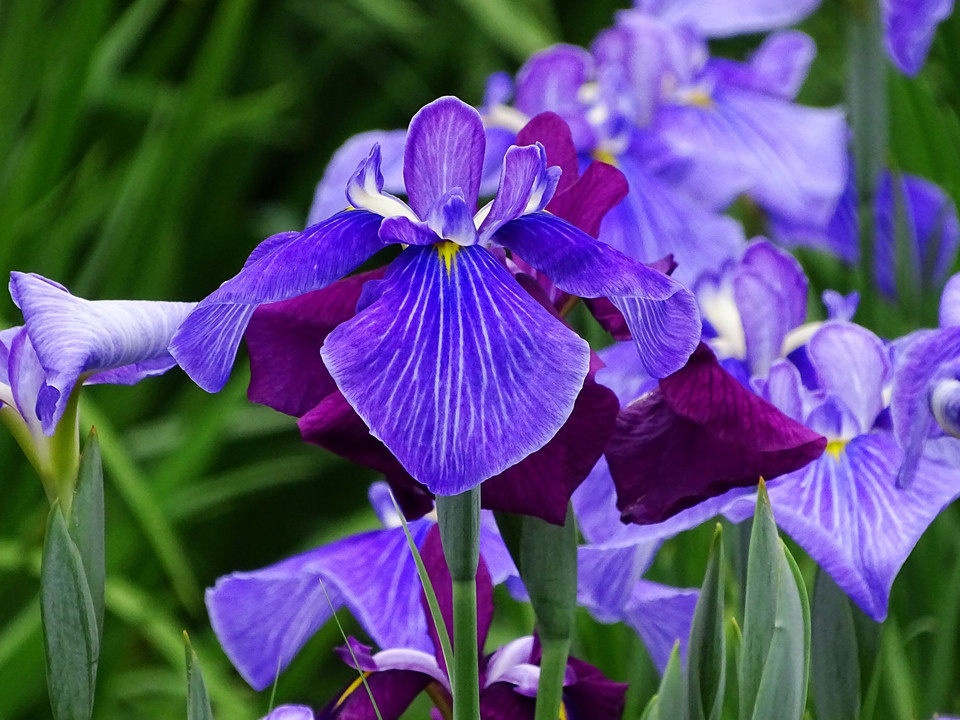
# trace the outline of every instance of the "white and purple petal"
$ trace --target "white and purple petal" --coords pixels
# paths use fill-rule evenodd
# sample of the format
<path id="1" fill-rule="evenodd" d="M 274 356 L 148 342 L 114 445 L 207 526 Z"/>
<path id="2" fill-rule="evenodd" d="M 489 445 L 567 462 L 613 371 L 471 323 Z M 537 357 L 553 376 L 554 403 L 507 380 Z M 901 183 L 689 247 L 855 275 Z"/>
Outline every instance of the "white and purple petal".
<path id="1" fill-rule="evenodd" d="M 181 323 L 194 308 L 196 304 L 140 301 L 89 301 L 73 296 L 61 286 L 37 275 L 13 272 L 10 281 L 11 295 L 23 313 L 26 331 L 46 375 L 44 392 L 46 399 L 38 413 L 45 434 L 52 434 L 64 411 L 70 394 L 78 382 L 94 374 L 123 368 L 124 372 L 113 378 L 134 382 L 145 377 L 162 373 L 176 365 L 166 346 Z"/>
<path id="2" fill-rule="evenodd" d="M 431 651 L 425 616 L 422 610 L 420 581 L 403 530 L 395 528 L 353 536 L 256 571 L 235 573 L 220 578 L 205 596 L 212 625 L 225 651 L 244 679 L 257 690 L 267 687 L 290 662 L 304 644 L 332 614 L 337 607 L 346 605 L 375 642 L 386 647 L 396 646 Z M 427 520 L 410 522 L 410 530 L 419 544 L 434 523 Z"/>
<path id="3" fill-rule="evenodd" d="M 353 208 L 368 211 L 386 218 L 395 217 L 404 217 L 416 221 L 417 217 L 407 205 L 393 195 L 384 192 L 384 180 L 381 170 L 381 152 L 379 144 L 375 144 L 366 158 L 361 161 L 346 185 L 346 197 Z"/>
<path id="4" fill-rule="evenodd" d="M 545 274 L 561 290 L 580 297 L 608 297 L 623 314 L 638 349 L 644 370 L 656 377 L 663 377 L 681 367 L 698 344 L 701 329 L 695 298 L 676 281 L 630 258 L 606 244 L 598 242 L 567 222 L 542 212 L 524 216 L 504 225 L 493 239 Z"/>
<path id="5" fill-rule="evenodd" d="M 409 205 L 420 218 L 425 218 L 440 198 L 453 188 L 461 188 L 467 206 L 476 207 L 483 167 L 486 140 L 482 121 L 478 111 L 453 96 L 445 96 L 423 107 L 411 120 L 404 150 L 403 174 Z"/>
<path id="6" fill-rule="evenodd" d="M 504 158 L 499 188 L 486 216 L 479 227 L 481 242 L 487 242 L 500 227 L 522 215 L 543 210 L 553 197 L 561 174 L 560 167 L 547 167 L 547 156 L 543 145 L 537 143 L 523 147 L 511 146 Z"/>
<path id="7" fill-rule="evenodd" d="M 446 255 L 432 247 L 407 248 L 391 266 L 382 284 L 380 298 L 352 320 L 339 326 L 327 339 L 321 352 L 325 363 L 348 401 L 412 476 L 434 492 L 453 495 L 496 475 L 546 444 L 568 418 L 588 370 L 589 352 L 587 345 L 523 291 L 488 251 L 477 245 L 463 247 L 452 244 Z"/>
<path id="8" fill-rule="evenodd" d="M 356 268 L 385 245 L 378 233 L 382 218 L 370 212 L 353 210 L 339 213 L 299 233 L 287 233 L 267 239 L 253 252 L 242 270 L 202 301 L 183 323 L 170 345 L 170 353 L 197 384 L 209 392 L 220 391 L 228 379 L 240 341 L 254 312 L 259 305 L 284 300 L 326 287 Z"/>

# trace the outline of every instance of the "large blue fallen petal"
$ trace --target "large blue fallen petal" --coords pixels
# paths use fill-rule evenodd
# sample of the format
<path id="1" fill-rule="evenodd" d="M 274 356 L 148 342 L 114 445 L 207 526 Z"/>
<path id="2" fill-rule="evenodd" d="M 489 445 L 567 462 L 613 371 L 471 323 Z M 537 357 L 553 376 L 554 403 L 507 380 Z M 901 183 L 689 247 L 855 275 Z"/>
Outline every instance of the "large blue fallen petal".
<path id="1" fill-rule="evenodd" d="M 410 122 L 404 152 L 403 173 L 409 204 L 419 217 L 425 218 L 442 195 L 455 188 L 460 188 L 469 207 L 476 208 L 482 174 L 486 139 L 480 114 L 473 108 L 453 96 L 445 96 L 423 107 Z"/>
<path id="2" fill-rule="evenodd" d="M 768 490 L 778 526 L 791 536 L 871 618 L 879 622 L 886 618 L 890 590 L 898 572 L 916 543 L 936 516 L 960 494 L 960 477 L 955 466 L 921 459 L 915 481 L 909 490 L 899 490 L 895 483 L 902 453 L 890 434 L 875 433 L 854 438 L 842 450 L 825 454 L 808 467 L 769 483 Z M 735 522 L 750 514 L 744 506 L 735 513 L 727 513 Z"/>
<path id="3" fill-rule="evenodd" d="M 626 256 L 617 250 L 592 238 L 570 224 L 545 212 L 524 216 L 504 225 L 493 238 L 546 276 L 561 290 L 582 297 L 608 297 L 623 314 L 640 354 L 640 362 L 648 373 L 656 377 L 663 377 L 682 367 L 699 342 L 701 327 L 695 298 L 675 280 Z"/>
<path id="4" fill-rule="evenodd" d="M 23 313 L 26 329 L 38 358 L 46 373 L 46 383 L 50 396 L 57 396 L 52 405 L 46 405 L 40 417 L 44 432 L 50 436 L 63 413 L 69 396 L 78 381 L 98 372 L 126 368 L 127 384 L 151 375 L 161 374 L 176 364 L 166 347 L 180 324 L 196 306 L 192 303 L 133 301 L 89 301 L 73 296 L 61 286 L 37 275 L 13 272 L 10 283 L 11 294 Z"/>
<path id="5" fill-rule="evenodd" d="M 267 239 L 253 252 L 240 273 L 224 283 L 203 301 L 183 323 L 170 345 L 170 351 L 180 365 L 198 385 L 209 392 L 220 391 L 228 379 L 240 341 L 257 305 L 291 298 L 325 287 L 355 269 L 384 245 L 378 234 L 382 217 L 365 211 L 345 211 L 308 228 L 301 233 L 287 233 Z"/>
<path id="6" fill-rule="evenodd" d="M 212 625 L 226 653 L 246 681 L 258 691 L 269 686 L 311 636 L 328 620 L 335 609 L 345 605 L 375 642 L 382 647 L 402 647 L 431 651 L 424 614 L 421 608 L 422 587 L 402 528 L 392 528 L 353 536 L 256 571 L 235 573 L 221 578 L 205 595 Z M 416 542 L 420 544 L 434 523 L 427 519 L 408 524 Z M 324 585 L 330 596 L 330 603 L 324 593 Z"/>
<path id="7" fill-rule="evenodd" d="M 473 487 L 544 446 L 569 417 L 589 367 L 589 346 L 527 294 L 487 250 L 478 245 L 462 247 L 451 244 L 443 247 L 409 247 L 395 260 L 383 282 L 379 299 L 328 336 L 321 353 L 330 373 L 352 406 L 413 477 L 438 494 L 455 494 Z"/>

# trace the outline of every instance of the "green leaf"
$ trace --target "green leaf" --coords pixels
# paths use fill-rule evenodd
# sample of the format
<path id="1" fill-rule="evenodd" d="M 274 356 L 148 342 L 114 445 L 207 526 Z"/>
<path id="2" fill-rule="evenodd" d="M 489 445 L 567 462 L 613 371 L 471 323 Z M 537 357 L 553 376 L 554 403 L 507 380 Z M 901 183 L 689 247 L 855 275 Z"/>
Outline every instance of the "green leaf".
<path id="1" fill-rule="evenodd" d="M 696 606 L 691 628 L 688 655 L 687 680 L 687 708 L 689 720 L 717 720 L 721 715 L 725 687 L 726 661 L 725 651 L 723 586 L 724 582 L 722 536 L 721 526 L 717 524 L 705 577 Z"/>
<path id="2" fill-rule="evenodd" d="M 826 573 L 818 569 L 814 584 L 813 605 L 812 654 L 812 685 L 814 706 L 818 720 L 845 720 L 859 717 L 861 705 L 860 665 L 855 625 L 849 599 Z"/>
<path id="3" fill-rule="evenodd" d="M 59 505 L 56 501 L 50 511 L 43 551 L 41 570 L 41 609 L 46 657 L 47 682 L 54 718 L 58 720 L 86 720 L 92 715 L 99 651 L 99 633 L 96 614 L 80 552 L 71 537 Z"/>
<path id="4" fill-rule="evenodd" d="M 80 554 L 97 622 L 98 637 L 102 637 L 104 609 L 104 594 L 105 572 L 103 476 L 99 442 L 96 429 L 92 428 L 80 458 L 77 481 L 75 488 L 69 525 L 69 533 Z"/>
<path id="5" fill-rule="evenodd" d="M 802 718 L 805 703 L 807 667 L 806 648 L 809 631 L 809 611 L 801 597 L 806 591 L 779 537 L 765 486 L 760 484 L 748 562 L 741 659 L 739 668 L 740 720 L 760 720 L 771 717 L 789 720 Z"/>
<path id="6" fill-rule="evenodd" d="M 654 717 L 662 720 L 679 719 L 684 717 L 684 694 L 683 673 L 679 651 L 679 642 L 675 643 L 660 683 L 657 695 L 657 713 Z"/>
<path id="7" fill-rule="evenodd" d="M 213 716 L 197 655 L 192 648 L 188 634 L 184 631 L 183 635 L 186 657 L 187 681 L 187 720 L 213 720 Z"/>

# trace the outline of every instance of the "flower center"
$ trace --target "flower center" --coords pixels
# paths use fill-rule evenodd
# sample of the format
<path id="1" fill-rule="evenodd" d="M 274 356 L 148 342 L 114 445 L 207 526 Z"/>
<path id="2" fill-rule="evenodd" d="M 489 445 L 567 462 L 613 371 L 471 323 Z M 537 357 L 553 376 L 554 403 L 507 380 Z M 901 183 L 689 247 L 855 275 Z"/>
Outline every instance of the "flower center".
<path id="1" fill-rule="evenodd" d="M 440 258 L 444 263 L 448 274 L 450 273 L 456 255 L 461 246 L 454 242 L 447 240 L 443 241 L 435 244 L 434 246 L 437 251 Z"/>
<path id="2" fill-rule="evenodd" d="M 825 452 L 832 456 L 835 460 L 839 461 L 841 455 L 848 441 L 849 440 L 838 439 L 828 440 Z"/>

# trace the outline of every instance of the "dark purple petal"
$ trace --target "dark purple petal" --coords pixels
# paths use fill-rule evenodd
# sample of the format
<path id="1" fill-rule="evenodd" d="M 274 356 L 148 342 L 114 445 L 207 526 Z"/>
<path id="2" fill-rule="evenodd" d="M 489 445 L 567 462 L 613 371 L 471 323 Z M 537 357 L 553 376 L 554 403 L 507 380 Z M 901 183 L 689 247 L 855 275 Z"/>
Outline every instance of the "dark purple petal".
<path id="1" fill-rule="evenodd" d="M 439 199 L 451 189 L 460 188 L 468 205 L 476 207 L 483 166 L 485 142 L 483 124 L 478 112 L 455 97 L 445 96 L 423 107 L 410 121 L 404 153 L 403 176 L 410 206 L 420 218 L 425 218 Z"/>
<path id="2" fill-rule="evenodd" d="M 453 617 L 452 582 L 444 555 L 438 526 L 434 525 L 421 546 L 420 553 L 426 570 L 434 590 L 443 619 L 452 643 L 453 637 Z M 485 562 L 481 556 L 476 579 L 477 593 L 477 616 L 478 649 L 481 654 L 491 624 L 493 612 L 493 588 L 490 575 Z M 444 662 L 436 630 L 431 617 L 428 622 L 428 630 L 433 641 L 437 660 L 442 666 Z M 429 609 L 423 596 L 423 611 L 429 615 Z M 456 652 L 455 645 L 452 651 Z"/>
<path id="3" fill-rule="evenodd" d="M 556 112 L 548 111 L 536 115 L 517 133 L 515 145 L 520 146 L 533 145 L 538 142 L 545 148 L 548 165 L 559 166 L 561 173 L 556 190 L 557 195 L 562 194 L 578 181 L 579 173 L 578 159 L 570 128 Z"/>
<path id="4" fill-rule="evenodd" d="M 320 349 L 326 337 L 337 325 L 353 317 L 364 284 L 368 281 L 383 278 L 384 268 L 341 279 L 326 288 L 283 301 L 262 305 L 256 309 L 245 333 L 245 339 L 250 355 L 251 377 L 248 393 L 249 400 L 297 417 L 301 416 L 337 389 L 320 357 Z"/>
<path id="5" fill-rule="evenodd" d="M 505 682 L 497 682 L 482 690 L 480 700 L 480 714 L 481 720 L 533 720 L 535 713 L 535 699 L 517 693 L 512 684 Z"/>
<path id="6" fill-rule="evenodd" d="M 740 34 L 766 31 L 791 25 L 802 19 L 818 7 L 820 0 L 742 0 L 734 4 L 724 0 L 634 0 L 634 7 L 678 27 L 686 26 L 707 37 L 723 37 Z"/>
<path id="7" fill-rule="evenodd" d="M 404 193 L 402 170 L 403 148 L 406 137 L 406 130 L 364 132 L 350 138 L 336 151 L 324 171 L 323 177 L 317 186 L 306 225 L 312 226 L 347 208 L 345 188 L 361 162 L 368 157 L 373 145 L 379 145 L 382 158 L 380 168 L 384 182 L 382 187 L 393 193 Z"/>
<path id="8" fill-rule="evenodd" d="M 396 646 L 428 650 L 427 621 L 420 604 L 421 588 L 415 565 L 402 529 L 396 528 L 357 535 L 294 557 L 260 570 L 234 573 L 220 578 L 205 596 L 212 625 L 227 655 L 250 685 L 259 690 L 268 686 L 289 663 L 303 645 L 330 617 L 334 609 L 345 604 L 376 643 L 387 647 Z M 420 544 L 433 523 L 423 520 L 410 523 L 410 531 Z M 324 592 L 324 585 L 333 605 L 332 609 Z"/>
<path id="9" fill-rule="evenodd" d="M 896 482 L 901 454 L 893 437 L 883 432 L 856 437 L 836 452 L 826 453 L 809 466 L 769 484 L 769 494 L 777 524 L 797 542 L 871 618 L 879 622 L 886 617 L 890 589 L 899 570 L 916 543 L 935 517 L 960 494 L 960 475 L 954 465 L 946 465 L 922 459 L 914 483 L 908 491 L 897 489 Z"/>
<path id="10" fill-rule="evenodd" d="M 67 401 L 76 384 L 87 376 L 100 372 L 126 368 L 126 380 L 134 382 L 145 377 L 162 373 L 177 364 L 167 350 L 167 345 L 181 323 L 196 305 L 192 303 L 133 301 L 90 301 L 73 296 L 62 286 L 38 275 L 13 272 L 10 281 L 11 296 L 23 313 L 25 328 L 41 365 L 46 372 L 45 383 L 54 403 L 45 406 L 39 416 L 45 433 L 51 436 L 66 407 Z"/>
<path id="11" fill-rule="evenodd" d="M 743 327 L 747 360 L 753 375 L 764 377 L 773 362 L 781 356 L 784 340 L 789 332 L 805 322 L 807 307 L 807 280 L 802 268 L 795 258 L 765 241 L 751 244 L 733 275 L 733 293 Z"/>
<path id="12" fill-rule="evenodd" d="M 615 395 L 609 390 L 588 377 L 578 396 L 571 415 L 553 438 L 542 448 L 496 476 L 484 482 L 481 489 L 484 508 L 535 516 L 559 525 L 564 523 L 569 499 L 602 454 L 613 431 L 619 406 Z"/>
<path id="13" fill-rule="evenodd" d="M 412 476 L 434 492 L 453 495 L 496 475 L 546 444 L 568 418 L 589 366 L 589 351 L 586 343 L 550 315 L 517 284 L 487 250 L 477 245 L 465 247 L 449 244 L 449 248 L 408 248 L 392 264 L 381 286 L 381 297 L 351 321 L 344 323 L 329 335 L 321 353 L 324 361 L 345 397 Z"/>
<path id="14" fill-rule="evenodd" d="M 586 107 L 579 98 L 580 88 L 592 78 L 593 62 L 587 50 L 570 45 L 558 44 L 531 56 L 517 74 L 517 81 L 515 107 L 530 118 L 546 111 L 556 112 L 570 127 L 575 145 L 579 148 L 593 147 L 594 133 L 586 117 Z"/>
<path id="15" fill-rule="evenodd" d="M 700 321 L 694 297 L 676 281 L 595 240 L 568 223 L 547 213 L 535 213 L 505 224 L 496 235 L 495 240 L 543 273 L 561 290 L 582 297 L 608 297 L 623 314 L 639 351 L 641 363 L 652 376 L 663 377 L 680 367 L 695 348 L 700 336 Z"/>
<path id="16" fill-rule="evenodd" d="M 567 715 L 570 720 L 619 720 L 623 717 L 627 684 L 610 681 L 594 666 L 571 656 L 568 661 L 568 672 L 571 668 L 575 674 L 575 682 L 564 686 L 564 703 L 568 711 Z"/>
<path id="17" fill-rule="evenodd" d="M 589 298 L 584 300 L 585 305 L 601 327 L 611 335 L 614 340 L 621 341 L 630 341 L 632 337 L 624 316 L 608 298 Z M 636 352 L 632 348 L 631 342 L 631 352 Z"/>
<path id="18" fill-rule="evenodd" d="M 601 222 L 609 211 L 616 206 L 627 196 L 629 188 L 625 177 L 617 168 L 604 162 L 594 161 L 589 165 L 584 173 L 570 189 L 561 195 L 556 196 L 546 208 L 553 214 L 566 220 L 582 230 L 592 237 L 598 237 Z"/>
<path id="19" fill-rule="evenodd" d="M 953 0 L 889 0 L 880 3 L 886 32 L 885 37 L 888 52 L 897 67 L 903 72 L 909 75 L 915 75 L 923 65 L 933 39 L 938 24 L 949 16 L 953 8 Z"/>
<path id="20" fill-rule="evenodd" d="M 760 477 L 771 478 L 798 469 L 822 454 L 827 440 L 790 419 L 770 404 L 753 394 L 722 369 L 706 345 L 702 345 L 683 369 L 660 381 L 659 387 L 622 411 L 606 454 L 618 493 L 618 506 L 625 520 L 641 524 L 659 522 L 684 509 L 735 487 L 755 485 Z"/>
<path id="21" fill-rule="evenodd" d="M 487 215 L 483 220 L 479 228 L 482 241 L 487 241 L 503 225 L 525 214 L 539 212 L 544 208 L 553 196 L 560 176 L 560 170 L 556 167 L 547 167 L 546 152 L 541 144 L 520 147 L 511 147 L 505 154 L 499 189 Z"/>
<path id="22" fill-rule="evenodd" d="M 240 340 L 257 306 L 291 298 L 325 287 L 353 270 L 384 246 L 377 233 L 382 217 L 365 211 L 347 211 L 336 215 L 300 233 L 285 233 L 280 241 L 268 238 L 251 256 L 240 273 L 224 283 L 198 306 L 181 325 L 170 346 L 170 353 L 199 386 L 210 392 L 219 391 L 228 379 Z"/>
<path id="23" fill-rule="evenodd" d="M 421 692 L 430 684 L 432 678 L 418 672 L 402 670 L 390 670 L 370 673 L 366 678 L 366 687 L 359 677 L 344 690 L 341 695 L 320 712 L 316 720 L 398 720 Z M 376 704 L 376 711 L 371 703 L 367 687 Z M 346 659 L 347 665 L 352 663 Z"/>

